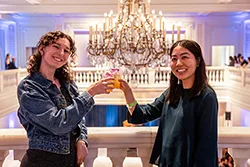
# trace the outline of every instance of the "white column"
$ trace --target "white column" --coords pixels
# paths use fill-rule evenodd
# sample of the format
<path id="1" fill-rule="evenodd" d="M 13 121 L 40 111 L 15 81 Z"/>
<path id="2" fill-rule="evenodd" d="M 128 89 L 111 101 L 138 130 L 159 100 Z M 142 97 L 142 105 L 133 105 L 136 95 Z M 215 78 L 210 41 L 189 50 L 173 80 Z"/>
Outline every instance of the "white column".
<path id="1" fill-rule="evenodd" d="M 141 159 L 142 161 L 143 167 L 152 167 L 152 164 L 149 163 L 151 153 L 152 149 L 151 147 L 149 148 L 138 148 L 138 155 Z"/>
<path id="2" fill-rule="evenodd" d="M 125 148 L 108 148 L 107 151 L 107 156 L 110 157 L 111 160 L 113 164 L 113 167 L 123 167 L 123 162 L 125 158 L 127 155 L 127 149 Z"/>
<path id="3" fill-rule="evenodd" d="M 155 69 L 150 68 L 148 69 L 149 79 L 148 77 L 149 81 L 149 84 L 155 84 L 154 81 L 155 83 L 155 78 L 154 73 L 155 75 Z"/>
<path id="4" fill-rule="evenodd" d="M 26 148 L 25 150 L 15 150 L 13 151 L 14 155 L 14 160 L 18 160 L 21 161 L 23 157 L 26 152 Z"/>
<path id="5" fill-rule="evenodd" d="M 0 153 L 0 166 L 2 167 L 3 163 L 5 159 L 8 155 L 9 154 L 9 150 L 1 150 Z"/>

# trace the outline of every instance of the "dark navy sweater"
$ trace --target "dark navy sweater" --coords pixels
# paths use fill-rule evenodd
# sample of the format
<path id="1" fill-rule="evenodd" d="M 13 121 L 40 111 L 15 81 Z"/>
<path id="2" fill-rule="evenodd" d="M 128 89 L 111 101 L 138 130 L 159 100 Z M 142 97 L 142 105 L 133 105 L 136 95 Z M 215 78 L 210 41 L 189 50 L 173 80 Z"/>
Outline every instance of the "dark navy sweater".
<path id="1" fill-rule="evenodd" d="M 139 124 L 147 122 L 155 119 L 160 118 L 160 123 L 155 141 L 154 147 L 151 156 L 150 163 L 157 164 L 161 167 L 218 167 L 217 142 L 217 129 L 218 107 L 218 101 L 215 93 L 208 85 L 200 94 L 190 99 L 185 97 L 187 97 L 190 90 L 182 90 L 182 95 L 177 106 L 171 106 L 165 100 L 168 88 L 160 97 L 156 98 L 154 102 L 143 107 L 137 105 L 132 116 L 129 115 L 128 122 Z"/>

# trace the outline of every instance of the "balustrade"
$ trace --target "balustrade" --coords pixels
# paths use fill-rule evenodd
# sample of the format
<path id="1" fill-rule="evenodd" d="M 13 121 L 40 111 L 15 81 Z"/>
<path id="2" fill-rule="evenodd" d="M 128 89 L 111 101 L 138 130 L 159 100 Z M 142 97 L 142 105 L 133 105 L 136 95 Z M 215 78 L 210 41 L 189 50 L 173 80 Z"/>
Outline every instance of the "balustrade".
<path id="1" fill-rule="evenodd" d="M 115 167 L 152 167 L 152 165 L 148 163 L 151 152 L 152 147 L 156 135 L 157 127 L 107 127 L 95 128 L 89 127 L 89 154 L 86 159 L 84 163 L 84 167 L 102 167 L 107 166 L 111 163 Z M 233 156 L 236 162 L 236 167 L 244 167 L 243 165 L 246 163 L 248 158 L 250 158 L 250 128 L 244 127 L 219 127 L 218 132 L 218 147 L 219 157 L 222 156 L 221 152 L 222 148 L 229 148 L 230 152 Z M 28 144 L 25 130 L 21 128 L 17 129 L 0 129 L 0 166 L 2 166 L 3 161 L 8 154 L 8 150 L 13 150 L 15 160 L 20 160 L 24 154 Z M 98 158 L 99 152 L 101 148 L 107 148 L 106 160 L 103 159 L 99 159 L 99 163 L 95 163 Z M 132 150 L 135 151 L 132 155 L 127 152 Z M 133 161 L 132 157 L 137 160 L 138 161 Z M 135 163 L 135 165 L 131 165 L 131 163 Z M 107 161 L 108 158 L 111 161 Z"/>
<path id="2" fill-rule="evenodd" d="M 130 84 L 139 102 L 144 104 L 153 101 L 152 97 L 156 97 L 165 90 L 169 83 L 171 71 L 169 67 L 160 68 L 152 69 L 153 68 L 139 70 L 132 73 L 122 73 L 122 77 Z M 239 94 L 243 94 L 249 92 L 250 82 L 250 70 L 232 67 L 207 67 L 207 71 L 209 82 L 213 87 L 219 96 L 219 100 L 223 100 L 228 94 L 227 90 L 235 90 L 230 92 L 233 94 L 237 93 Z M 15 104 L 17 103 L 16 94 L 16 89 L 17 85 L 22 78 L 27 75 L 26 69 L 18 69 L 16 70 L 12 70 L 0 71 L 0 97 L 1 101 L 4 101 L 7 106 L 0 106 L 0 116 L 4 116 L 3 115 L 13 111 L 12 103 L 7 102 L 10 98 L 15 100 Z M 83 91 L 91 84 L 102 78 L 105 72 L 109 70 L 108 68 L 77 67 L 78 68 L 72 68 L 72 73 L 74 77 L 75 81 L 78 86 L 80 91 Z M 115 90 L 109 96 L 101 95 L 95 98 L 97 104 L 124 104 L 124 99 L 123 95 L 119 90 Z M 250 110 L 250 104 L 244 103 L 246 105 L 243 107 Z M 244 96 L 242 99 L 246 99 Z M 241 105 L 239 101 L 239 105 Z M 228 100 L 229 98 L 225 99 Z M 1 111 L 6 110 L 3 112 Z"/>
<path id="3" fill-rule="evenodd" d="M 237 68 L 231 67 L 208 67 L 206 72 L 210 83 L 214 85 L 219 84 L 224 84 L 226 80 L 233 84 L 245 87 L 250 87 L 250 70 L 246 69 Z M 169 82 L 171 71 L 170 67 L 163 67 L 154 69 L 150 68 L 146 70 L 145 69 L 136 71 L 132 73 L 123 73 L 121 76 L 131 84 L 135 84 L 138 86 L 142 87 L 146 85 L 154 86 L 158 86 L 160 85 L 165 87 Z M 90 67 L 77 67 L 72 69 L 72 73 L 75 81 L 77 85 L 81 86 L 85 85 L 89 85 L 99 80 L 103 77 L 104 73 L 110 69 L 106 68 L 102 68 L 98 69 Z M 26 69 L 18 69 L 16 70 L 12 70 L 0 71 L 0 93 L 5 91 L 10 89 L 9 88 L 13 89 L 18 84 L 21 79 L 27 75 Z"/>

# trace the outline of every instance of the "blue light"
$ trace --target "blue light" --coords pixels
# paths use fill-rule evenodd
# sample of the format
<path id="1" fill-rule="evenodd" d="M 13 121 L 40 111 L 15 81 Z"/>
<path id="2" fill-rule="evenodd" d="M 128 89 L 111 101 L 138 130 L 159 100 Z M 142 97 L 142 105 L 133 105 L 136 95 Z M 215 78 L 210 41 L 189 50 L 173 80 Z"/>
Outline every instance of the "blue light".
<path id="1" fill-rule="evenodd" d="M 250 127 L 250 111 L 243 109 L 241 109 L 242 117 L 242 124 L 241 122 L 242 126 L 246 127 Z"/>
<path id="2" fill-rule="evenodd" d="M 158 126 L 159 124 L 159 119 L 158 119 L 156 120 L 155 120 L 148 122 L 142 125 L 145 126 Z"/>
<path id="3" fill-rule="evenodd" d="M 107 105 L 106 108 L 106 126 L 109 127 L 118 126 L 118 106 L 112 105 Z"/>
<path id="4" fill-rule="evenodd" d="M 13 112 L 9 114 L 8 117 L 8 123 L 9 123 L 8 127 L 11 128 L 15 128 L 16 127 L 15 122 L 16 120 L 17 122 L 17 119 L 16 112 Z"/>

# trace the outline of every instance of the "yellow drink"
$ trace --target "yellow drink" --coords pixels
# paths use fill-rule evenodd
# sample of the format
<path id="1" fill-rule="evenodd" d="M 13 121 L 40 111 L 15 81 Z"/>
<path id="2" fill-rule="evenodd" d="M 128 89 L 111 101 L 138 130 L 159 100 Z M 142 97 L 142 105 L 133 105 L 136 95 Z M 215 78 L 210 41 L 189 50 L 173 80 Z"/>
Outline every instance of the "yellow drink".
<path id="1" fill-rule="evenodd" d="M 120 89 L 120 81 L 119 83 L 118 79 L 114 79 L 114 88 Z"/>
<path id="2" fill-rule="evenodd" d="M 121 77 L 122 76 L 118 73 L 115 73 L 114 76 L 114 88 L 120 89 L 120 82 L 118 81 Z"/>
<path id="3" fill-rule="evenodd" d="M 109 93 L 111 92 L 111 89 L 107 89 L 106 92 Z"/>
<path id="4" fill-rule="evenodd" d="M 106 72 L 105 76 L 103 76 L 107 78 L 108 77 L 113 77 L 114 78 L 113 82 L 114 82 L 113 88 L 120 89 L 120 84 L 119 79 L 121 78 L 121 74 L 119 73 L 119 69 L 112 69 L 111 72 Z M 110 92 L 112 91 L 108 91 L 106 92 Z"/>

